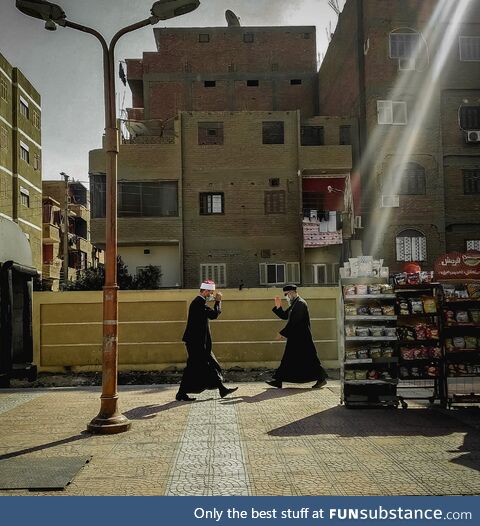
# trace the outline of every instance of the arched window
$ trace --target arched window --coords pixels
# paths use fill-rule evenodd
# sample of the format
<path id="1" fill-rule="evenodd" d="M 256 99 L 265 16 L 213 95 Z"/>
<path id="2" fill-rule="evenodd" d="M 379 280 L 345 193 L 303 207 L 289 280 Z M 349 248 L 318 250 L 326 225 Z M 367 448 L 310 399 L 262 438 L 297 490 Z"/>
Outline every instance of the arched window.
<path id="1" fill-rule="evenodd" d="M 398 187 L 398 194 L 405 195 L 425 195 L 426 191 L 426 185 L 425 168 L 419 164 L 414 162 L 409 162 L 395 170 L 396 177 L 400 177 L 400 183 Z"/>
<path id="2" fill-rule="evenodd" d="M 412 261 L 424 261 L 427 259 L 426 238 L 420 231 L 412 229 L 408 229 L 400 232 L 396 237 L 396 257 L 397 261 L 403 261 L 407 262 Z"/>

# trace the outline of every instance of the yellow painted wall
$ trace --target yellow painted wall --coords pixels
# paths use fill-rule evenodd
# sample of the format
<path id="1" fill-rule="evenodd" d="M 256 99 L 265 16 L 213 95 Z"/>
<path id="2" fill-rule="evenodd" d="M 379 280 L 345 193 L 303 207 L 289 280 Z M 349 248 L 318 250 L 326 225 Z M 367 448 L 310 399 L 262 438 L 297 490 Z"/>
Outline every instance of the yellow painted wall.
<path id="1" fill-rule="evenodd" d="M 181 339 L 186 321 L 189 304 L 198 290 L 163 290 L 159 291 L 119 291 L 119 370 L 162 370 L 171 367 L 182 368 L 187 357 Z M 101 370 L 102 330 L 102 292 L 34 292 L 34 358 L 41 371 L 59 372 L 66 368 L 76 371 Z M 284 342 L 275 342 L 275 335 L 286 324 L 272 313 L 274 295 L 282 295 L 281 289 L 267 289 L 225 290 L 221 317 L 210 323 L 214 346 L 214 352 L 224 368 L 237 366 L 249 368 L 278 366 L 283 352 Z M 298 290 L 309 305 L 313 333 L 320 359 L 329 368 L 338 366 L 337 333 L 338 287 L 306 287 Z"/>

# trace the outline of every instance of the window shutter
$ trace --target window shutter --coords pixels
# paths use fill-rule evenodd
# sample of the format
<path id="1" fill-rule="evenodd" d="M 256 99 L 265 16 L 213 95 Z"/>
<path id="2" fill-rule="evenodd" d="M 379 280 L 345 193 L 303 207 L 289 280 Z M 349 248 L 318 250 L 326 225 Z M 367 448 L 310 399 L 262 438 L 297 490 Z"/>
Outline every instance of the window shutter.
<path id="1" fill-rule="evenodd" d="M 287 268 L 287 282 L 296 283 L 300 283 L 300 266 L 298 262 L 291 262 L 286 264 Z"/>
<path id="2" fill-rule="evenodd" d="M 305 267 L 305 283 L 308 284 L 313 284 L 314 282 L 314 265 L 312 264 L 306 264 Z"/>
<path id="3" fill-rule="evenodd" d="M 260 283 L 261 285 L 265 285 L 267 282 L 266 274 L 267 274 L 267 267 L 266 263 L 260 263 L 259 266 L 260 279 Z"/>

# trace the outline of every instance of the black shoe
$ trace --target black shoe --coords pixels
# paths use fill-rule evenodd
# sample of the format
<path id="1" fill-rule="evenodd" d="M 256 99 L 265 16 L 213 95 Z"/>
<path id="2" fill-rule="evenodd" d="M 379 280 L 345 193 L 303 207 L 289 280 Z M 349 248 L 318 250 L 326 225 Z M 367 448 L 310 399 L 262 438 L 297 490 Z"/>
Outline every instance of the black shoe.
<path id="1" fill-rule="evenodd" d="M 323 380 L 318 380 L 312 387 L 312 389 L 320 389 L 327 385 L 327 381 L 325 379 Z"/>
<path id="2" fill-rule="evenodd" d="M 271 381 L 267 381 L 266 383 L 271 386 L 277 388 L 282 388 L 282 381 L 277 380 L 273 380 Z"/>
<path id="3" fill-rule="evenodd" d="M 175 397 L 177 401 L 195 401 L 196 399 L 197 398 L 190 397 L 185 393 L 178 392 Z"/>
<path id="4" fill-rule="evenodd" d="M 228 395 L 234 392 L 239 388 L 237 387 L 233 388 L 227 388 L 219 389 L 220 396 L 221 398 L 225 398 Z"/>

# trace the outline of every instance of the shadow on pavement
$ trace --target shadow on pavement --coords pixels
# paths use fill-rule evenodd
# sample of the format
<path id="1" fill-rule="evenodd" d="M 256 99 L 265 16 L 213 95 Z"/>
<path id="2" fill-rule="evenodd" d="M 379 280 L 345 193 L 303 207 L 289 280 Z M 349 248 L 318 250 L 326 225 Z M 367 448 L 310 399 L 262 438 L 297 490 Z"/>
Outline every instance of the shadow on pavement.
<path id="1" fill-rule="evenodd" d="M 91 437 L 92 435 L 85 431 L 78 435 L 77 435 L 45 444 L 40 445 L 9 453 L 0 455 L 0 460 L 4 460 L 39 451 L 71 443 L 80 440 L 86 439 Z"/>
<path id="2" fill-rule="evenodd" d="M 268 400 L 283 398 L 287 396 L 291 396 L 296 394 L 305 393 L 306 388 L 284 388 L 280 389 L 274 388 L 268 388 L 262 392 L 252 396 L 237 396 L 229 398 L 224 399 L 221 403 L 223 405 L 229 405 L 243 403 L 256 403 Z"/>
<path id="3" fill-rule="evenodd" d="M 172 409 L 180 407 L 185 405 L 189 405 L 201 403 L 213 400 L 213 397 L 207 399 L 197 400 L 190 402 L 181 402 L 174 400 L 162 405 L 148 405 L 135 408 L 122 412 L 129 420 L 142 420 L 155 418 L 157 414 Z"/>

